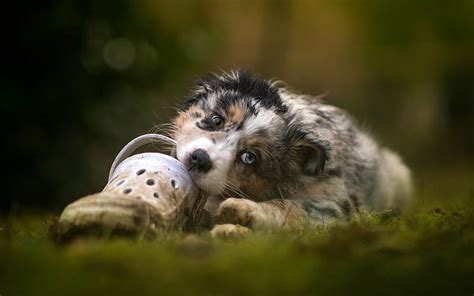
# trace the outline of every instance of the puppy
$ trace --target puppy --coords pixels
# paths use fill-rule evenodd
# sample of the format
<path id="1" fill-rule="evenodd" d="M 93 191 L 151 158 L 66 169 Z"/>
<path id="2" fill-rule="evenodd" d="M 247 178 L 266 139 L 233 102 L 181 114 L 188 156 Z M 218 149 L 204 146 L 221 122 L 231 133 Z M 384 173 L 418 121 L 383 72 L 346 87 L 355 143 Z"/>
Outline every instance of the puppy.
<path id="1" fill-rule="evenodd" d="M 303 225 L 327 225 L 339 221 L 347 221 L 360 209 L 372 210 L 403 209 L 411 193 L 411 179 L 409 170 L 395 153 L 377 145 L 370 135 L 361 130 L 350 116 L 341 109 L 324 103 L 319 98 L 293 93 L 287 89 L 243 71 L 234 71 L 229 73 L 211 74 L 197 81 L 196 86 L 174 120 L 172 136 L 177 140 L 176 156 L 187 168 L 197 186 L 210 196 L 206 208 L 210 212 L 215 224 L 237 224 L 251 228 L 266 228 L 297 227 Z"/>

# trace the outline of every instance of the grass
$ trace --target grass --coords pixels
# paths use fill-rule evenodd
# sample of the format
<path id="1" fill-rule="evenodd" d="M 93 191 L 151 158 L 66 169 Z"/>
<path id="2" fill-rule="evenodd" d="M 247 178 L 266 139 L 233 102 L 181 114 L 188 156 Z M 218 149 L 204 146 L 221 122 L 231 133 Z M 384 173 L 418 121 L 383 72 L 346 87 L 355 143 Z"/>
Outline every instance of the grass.
<path id="1" fill-rule="evenodd" d="M 65 246 L 56 245 L 49 239 L 48 229 L 54 222 L 54 216 L 43 214 L 15 214 L 3 218 L 0 223 L 0 292 L 1 296 L 20 295 L 211 295 L 278 295 L 282 294 L 299 295 L 470 295 L 474 294 L 474 197 L 471 184 L 453 177 L 452 185 L 458 190 L 453 194 L 450 185 L 444 190 L 432 187 L 417 194 L 416 202 L 403 217 L 395 217 L 382 213 L 361 215 L 357 222 L 328 229 L 309 229 L 296 232 L 254 232 L 248 237 L 238 240 L 214 240 L 205 233 L 194 235 L 175 233 L 159 240 L 133 242 L 121 240 L 109 241 L 81 241 Z M 470 179 L 463 174 L 464 181 Z"/>

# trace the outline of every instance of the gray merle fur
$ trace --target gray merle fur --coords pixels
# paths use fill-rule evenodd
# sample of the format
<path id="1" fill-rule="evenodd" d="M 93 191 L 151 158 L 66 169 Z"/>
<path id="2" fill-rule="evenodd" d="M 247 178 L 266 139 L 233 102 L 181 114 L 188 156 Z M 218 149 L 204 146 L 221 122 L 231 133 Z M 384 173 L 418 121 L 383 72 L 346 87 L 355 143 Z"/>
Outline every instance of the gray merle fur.
<path id="1" fill-rule="evenodd" d="M 355 120 L 343 110 L 327 104 L 315 97 L 295 94 L 284 88 L 280 88 L 248 72 L 238 71 L 224 74 L 210 74 L 197 81 L 195 90 L 182 106 L 183 114 L 192 106 L 200 106 L 205 114 L 224 114 L 237 102 L 245 108 L 243 120 L 236 126 L 222 127 L 221 131 L 226 132 L 226 138 L 237 133 L 244 139 L 250 136 L 259 137 L 271 143 L 266 154 L 269 158 L 262 158 L 261 162 L 243 169 L 239 161 L 239 154 L 228 160 L 232 164 L 231 168 L 237 176 L 239 184 L 246 184 L 247 178 L 259 178 L 267 186 L 253 190 L 243 185 L 238 189 L 248 198 L 256 202 L 265 214 L 257 215 L 254 220 L 263 219 L 259 224 L 277 225 L 284 215 L 281 200 L 288 200 L 285 207 L 295 207 L 305 213 L 304 217 L 310 223 L 324 223 L 328 221 L 347 220 L 360 208 L 371 210 L 400 209 L 404 207 L 411 192 L 411 178 L 409 169 L 404 165 L 398 155 L 386 148 L 379 146 L 372 137 L 360 128 Z M 272 113 L 272 123 L 260 122 L 261 126 L 251 135 L 246 134 L 247 123 L 251 119 L 258 119 L 263 111 Z M 209 117 L 202 115 L 195 124 L 202 130 L 212 132 L 212 129 L 207 128 Z M 217 210 L 215 215 L 229 217 L 222 214 L 225 201 Z M 238 207 L 239 202 L 233 202 L 232 206 Z M 248 205 L 234 211 L 247 209 Z M 218 221 L 227 221 L 221 217 Z"/>

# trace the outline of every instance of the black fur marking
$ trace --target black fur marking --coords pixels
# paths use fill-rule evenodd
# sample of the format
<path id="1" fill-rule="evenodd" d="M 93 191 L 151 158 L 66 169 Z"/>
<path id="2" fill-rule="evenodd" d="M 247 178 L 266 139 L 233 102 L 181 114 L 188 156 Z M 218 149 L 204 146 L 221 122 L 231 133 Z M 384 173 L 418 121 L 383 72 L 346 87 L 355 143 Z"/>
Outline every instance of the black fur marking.
<path id="1" fill-rule="evenodd" d="M 230 107 L 238 102 L 244 104 L 244 108 L 246 108 L 247 112 L 244 112 L 245 116 L 244 120 L 249 117 L 249 116 L 258 114 L 258 112 L 254 106 L 252 104 L 252 97 L 250 96 L 235 92 L 226 92 L 221 95 L 218 99 L 217 104 L 217 109 L 222 110 L 220 111 L 226 112 Z"/>
<path id="2" fill-rule="evenodd" d="M 342 172 L 340 168 L 335 168 L 327 170 L 327 175 L 330 176 L 336 177 L 340 177 L 342 176 Z"/>
<path id="3" fill-rule="evenodd" d="M 214 131 L 223 129 L 224 125 L 216 127 L 211 124 L 211 118 L 209 117 L 201 119 L 199 122 L 196 122 L 196 126 L 200 128 L 201 129 L 209 131 Z"/>
<path id="4" fill-rule="evenodd" d="M 319 175 L 323 173 L 325 166 L 326 162 L 330 159 L 330 152 L 331 148 L 329 142 L 320 140 L 312 139 L 309 138 L 309 134 L 302 130 L 304 129 L 298 125 L 294 124 L 290 125 L 286 132 L 286 138 L 288 139 L 288 143 L 290 143 L 298 150 L 304 154 L 302 159 L 303 171 L 306 175 Z M 317 161 L 317 166 L 314 165 L 314 161 Z"/>
<path id="5" fill-rule="evenodd" d="M 243 121 L 239 122 L 239 123 L 235 130 L 238 131 L 242 130 L 242 129 L 244 125 L 244 121 Z"/>
<path id="6" fill-rule="evenodd" d="M 349 198 L 352 202 L 353 205 L 357 210 L 360 206 L 360 202 L 358 197 L 354 195 L 349 195 Z"/>
<path id="7" fill-rule="evenodd" d="M 329 125 L 334 125 L 334 121 L 331 115 L 327 112 L 317 109 L 313 109 L 313 112 L 317 114 L 320 118 L 324 120 L 324 124 L 325 123 Z M 323 124 L 323 122 L 318 122 L 319 124 Z"/>
<path id="8" fill-rule="evenodd" d="M 349 200 L 345 199 L 346 200 L 343 200 L 341 205 L 340 205 L 343 212 L 346 217 L 348 217 L 352 214 L 353 210 L 353 207 Z"/>
<path id="9" fill-rule="evenodd" d="M 202 114 L 199 112 L 194 112 L 191 114 L 193 118 L 198 118 L 202 117 Z"/>
<path id="10" fill-rule="evenodd" d="M 204 130 L 212 131 L 213 130 L 210 125 L 211 124 L 207 123 L 205 119 L 201 120 L 200 122 L 196 122 L 196 126 L 201 129 Z"/>
<path id="11" fill-rule="evenodd" d="M 179 108 L 180 110 L 184 111 L 188 110 L 188 109 L 199 101 L 197 97 L 192 96 L 190 97 L 189 97 L 183 102 Z"/>
<path id="12" fill-rule="evenodd" d="M 219 107 L 225 110 L 234 103 L 239 100 L 243 100 L 250 103 L 250 99 L 254 99 L 261 104 L 260 106 L 268 109 L 274 107 L 278 113 L 285 113 L 287 110 L 287 106 L 283 104 L 277 88 L 271 86 L 268 82 L 253 75 L 250 72 L 239 70 L 236 75 L 226 74 L 219 75 L 215 74 L 208 74 L 196 82 L 197 87 L 197 91 L 190 96 L 183 104 L 180 108 L 184 111 L 193 105 L 205 99 L 208 94 L 221 92 L 224 94 L 218 100 Z M 255 109 L 255 107 L 248 105 L 249 110 Z"/>
<path id="13" fill-rule="evenodd" d="M 321 207 L 318 201 L 312 200 L 303 200 L 302 203 L 303 208 L 308 215 L 312 216 L 316 213 L 316 217 L 323 215 L 323 216 L 328 217 L 337 218 L 339 217 L 339 213 L 336 209 L 325 206 Z"/>

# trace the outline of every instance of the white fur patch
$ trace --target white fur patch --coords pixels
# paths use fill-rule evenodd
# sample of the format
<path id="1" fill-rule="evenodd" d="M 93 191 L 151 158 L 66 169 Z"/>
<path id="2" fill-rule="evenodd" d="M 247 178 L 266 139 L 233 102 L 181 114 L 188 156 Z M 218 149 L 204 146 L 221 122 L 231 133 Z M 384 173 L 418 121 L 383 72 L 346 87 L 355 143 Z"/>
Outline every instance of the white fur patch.
<path id="1" fill-rule="evenodd" d="M 192 179 L 201 189 L 211 194 L 219 194 L 224 191 L 227 181 L 227 175 L 235 157 L 236 149 L 236 144 L 238 135 L 234 135 L 229 139 L 215 142 L 214 144 L 204 133 L 195 138 L 182 141 L 181 142 L 178 136 L 177 153 L 177 157 L 181 162 L 186 163 L 191 154 L 198 149 L 202 149 L 208 153 L 212 163 L 212 167 L 211 170 L 205 173 L 197 173 L 191 172 Z"/>
<path id="2" fill-rule="evenodd" d="M 276 115 L 272 110 L 261 108 L 257 116 L 252 116 L 248 118 L 244 124 L 244 135 L 251 135 L 262 130 L 268 130 L 275 126 L 277 120 L 278 121 L 282 119 Z"/>

